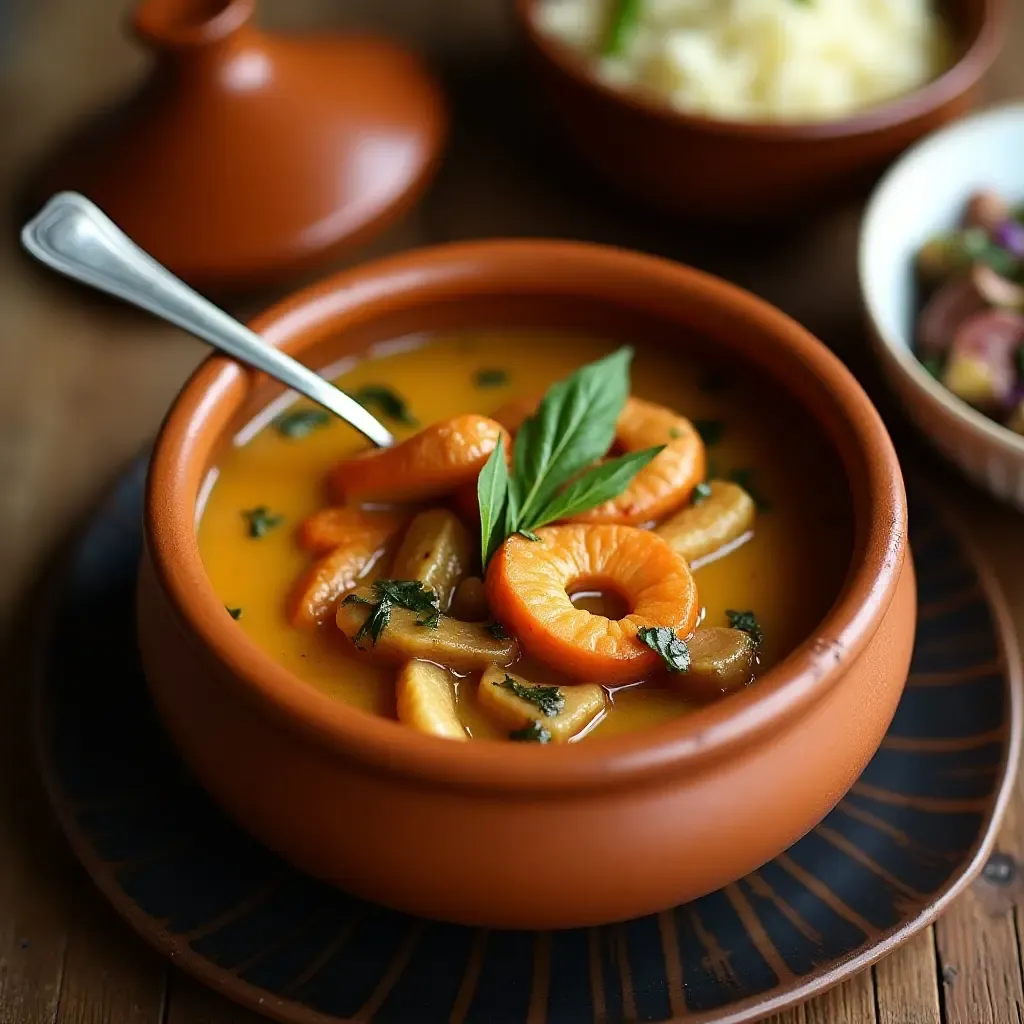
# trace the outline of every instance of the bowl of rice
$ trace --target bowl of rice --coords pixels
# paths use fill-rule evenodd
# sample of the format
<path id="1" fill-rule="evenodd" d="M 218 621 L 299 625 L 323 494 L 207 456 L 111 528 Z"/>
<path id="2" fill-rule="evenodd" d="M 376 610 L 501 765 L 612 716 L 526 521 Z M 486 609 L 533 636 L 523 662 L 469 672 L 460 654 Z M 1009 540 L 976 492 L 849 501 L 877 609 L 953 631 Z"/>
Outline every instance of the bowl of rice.
<path id="1" fill-rule="evenodd" d="M 570 147 L 603 178 L 647 205 L 682 216 L 738 222 L 780 220 L 869 180 L 915 140 L 968 111 L 977 98 L 979 83 L 996 56 L 1003 33 L 1006 0 L 515 0 L 516 14 L 545 103 Z"/>

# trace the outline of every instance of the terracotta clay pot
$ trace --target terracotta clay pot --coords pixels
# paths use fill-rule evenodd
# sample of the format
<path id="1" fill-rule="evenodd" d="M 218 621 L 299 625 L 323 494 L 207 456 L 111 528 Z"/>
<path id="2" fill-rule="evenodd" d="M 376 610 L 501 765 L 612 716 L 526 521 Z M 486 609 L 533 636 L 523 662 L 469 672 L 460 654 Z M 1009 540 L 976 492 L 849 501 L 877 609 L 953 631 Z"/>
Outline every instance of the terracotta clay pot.
<path id="1" fill-rule="evenodd" d="M 136 94 L 68 141 L 39 180 L 41 196 L 69 188 L 89 196 L 137 243 L 177 274 L 201 289 L 224 290 L 262 285 L 305 270 L 369 240 L 406 212 L 421 194 L 436 169 L 447 130 L 447 109 L 439 88 L 417 58 L 384 41 L 356 35 L 285 36 L 262 32 L 253 24 L 254 0 L 143 0 L 134 11 L 131 27 L 155 57 L 152 71 Z"/>
<path id="2" fill-rule="evenodd" d="M 430 329 L 535 325 L 583 328 L 651 343 L 698 336 L 749 365 L 783 396 L 804 406 L 833 444 L 850 488 L 856 535 L 851 568 L 838 599 L 814 635 L 750 689 L 681 719 L 634 733 L 559 748 L 479 742 L 455 745 L 353 709 L 293 677 L 234 626 L 204 573 L 194 531 L 200 489 L 223 444 L 277 392 L 271 382 L 221 357 L 205 362 L 177 400 L 159 437 L 150 471 L 145 518 L 147 553 L 140 573 L 139 614 L 143 661 L 157 707 L 186 761 L 216 800 L 255 836 L 303 869 L 363 897 L 427 917 L 498 927 L 550 928 L 608 922 L 669 907 L 729 883 L 775 856 L 818 822 L 846 792 L 880 744 L 906 680 L 914 631 L 915 585 L 907 552 L 905 493 L 893 447 L 872 404 L 840 362 L 802 328 L 768 304 L 718 279 L 652 257 L 593 246 L 549 241 L 497 241 L 454 245 L 412 252 L 333 277 L 272 309 L 253 325 L 273 343 L 317 367 L 378 340 Z"/>
<path id="3" fill-rule="evenodd" d="M 602 178 L 643 204 L 695 219 L 747 223 L 782 220 L 868 180 L 917 138 L 965 113 L 977 99 L 980 79 L 994 61 L 1003 33 L 1005 0 L 946 0 L 940 6 L 955 36 L 958 60 L 946 73 L 914 92 L 893 102 L 837 121 L 781 124 L 721 120 L 683 113 L 658 100 L 605 84 L 580 55 L 536 31 L 531 11 L 543 0 L 515 0 L 514 10 L 546 110 L 551 112 L 568 145 Z"/>

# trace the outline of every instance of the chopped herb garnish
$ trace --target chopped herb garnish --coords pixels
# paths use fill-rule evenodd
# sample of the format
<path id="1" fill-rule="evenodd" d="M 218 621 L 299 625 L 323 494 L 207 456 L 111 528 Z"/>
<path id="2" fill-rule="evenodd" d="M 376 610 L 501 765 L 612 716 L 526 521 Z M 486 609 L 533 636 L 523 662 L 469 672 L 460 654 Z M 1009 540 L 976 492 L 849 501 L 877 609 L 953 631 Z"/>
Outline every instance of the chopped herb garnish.
<path id="1" fill-rule="evenodd" d="M 547 717 L 554 717 L 564 709 L 565 703 L 565 698 L 558 686 L 542 685 L 525 685 L 507 675 L 502 682 L 492 684 L 508 691 L 518 698 L 533 704 Z"/>
<path id="2" fill-rule="evenodd" d="M 550 743 L 552 738 L 550 731 L 544 727 L 539 721 L 533 721 L 527 726 L 509 733 L 509 739 L 514 741 L 525 742 L 534 742 L 544 744 Z"/>
<path id="3" fill-rule="evenodd" d="M 487 623 L 484 627 L 495 639 L 504 640 L 511 639 L 511 636 L 500 622 Z"/>
<path id="4" fill-rule="evenodd" d="M 260 506 L 252 509 L 245 510 L 241 513 L 248 525 L 249 536 L 258 539 L 264 537 L 268 532 L 282 524 L 284 520 L 284 516 L 270 512 L 266 506 Z"/>
<path id="5" fill-rule="evenodd" d="M 669 428 L 669 435 L 670 439 L 677 439 L 684 436 L 684 431 L 675 427 Z"/>
<path id="6" fill-rule="evenodd" d="M 748 634 L 757 646 L 761 644 L 763 637 L 762 630 L 753 611 L 739 611 L 730 609 L 725 612 L 731 628 L 742 631 Z"/>
<path id="7" fill-rule="evenodd" d="M 489 387 L 497 387 L 505 385 L 508 382 L 509 376 L 507 372 L 501 369 L 481 369 L 475 374 L 474 379 L 476 386 L 484 388 Z"/>
<path id="8" fill-rule="evenodd" d="M 676 672 L 687 672 L 690 666 L 690 655 L 686 643 L 678 637 L 674 630 L 668 627 L 641 627 L 637 632 L 637 638 L 643 643 L 662 657 L 669 671 Z"/>
<path id="9" fill-rule="evenodd" d="M 375 411 L 396 422 L 408 426 L 415 426 L 419 423 L 411 414 L 405 401 L 394 390 L 382 385 L 366 385 L 350 393 L 353 399 L 370 411 Z"/>
<path id="10" fill-rule="evenodd" d="M 621 494 L 636 474 L 662 450 L 662 446 L 630 453 L 593 465 L 608 453 L 614 439 L 615 424 L 628 396 L 631 349 L 625 348 L 583 368 L 549 388 L 536 413 L 523 423 L 515 438 L 512 476 L 508 472 L 504 442 L 502 438 L 477 478 L 481 526 L 481 553 L 484 566 L 506 538 L 516 533 L 533 538 L 538 527 L 581 513 Z"/>
<path id="11" fill-rule="evenodd" d="M 705 481 L 696 485 L 692 493 L 691 500 L 693 504 L 699 504 L 711 496 L 711 484 Z"/>
<path id="12" fill-rule="evenodd" d="M 350 594 L 344 599 L 343 604 L 364 604 L 372 606 L 369 616 L 352 639 L 357 645 L 364 636 L 370 636 L 371 644 L 375 645 L 390 622 L 392 608 L 397 607 L 412 611 L 424 617 L 416 620 L 418 625 L 437 629 L 440 617 L 438 599 L 434 591 L 425 587 L 421 581 L 375 580 L 372 586 L 376 602 L 357 594 Z"/>
<path id="13" fill-rule="evenodd" d="M 314 430 L 329 424 L 330 416 L 326 411 L 317 409 L 304 409 L 285 414 L 279 417 L 274 421 L 276 429 L 282 436 L 292 439 L 304 438 Z"/>
<path id="14" fill-rule="evenodd" d="M 937 380 L 941 379 L 943 368 L 943 359 L 939 356 L 926 356 L 921 359 L 921 363 L 924 368 L 931 376 Z"/>
<path id="15" fill-rule="evenodd" d="M 237 621 L 241 618 L 243 611 L 242 607 L 233 608 L 228 606 L 224 606 L 231 618 Z"/>
<path id="16" fill-rule="evenodd" d="M 603 49 L 604 56 L 615 56 L 621 54 L 629 37 L 634 30 L 638 20 L 643 0 L 616 0 L 611 15 Z"/>
<path id="17" fill-rule="evenodd" d="M 694 426 L 705 445 L 710 447 L 716 444 L 721 440 L 724 433 L 725 427 L 724 423 L 719 420 L 695 420 Z"/>
<path id="18" fill-rule="evenodd" d="M 753 500 L 759 511 L 771 511 L 771 505 L 759 495 L 752 484 L 753 470 L 744 468 L 731 471 L 729 475 L 729 479 L 745 490 Z"/>

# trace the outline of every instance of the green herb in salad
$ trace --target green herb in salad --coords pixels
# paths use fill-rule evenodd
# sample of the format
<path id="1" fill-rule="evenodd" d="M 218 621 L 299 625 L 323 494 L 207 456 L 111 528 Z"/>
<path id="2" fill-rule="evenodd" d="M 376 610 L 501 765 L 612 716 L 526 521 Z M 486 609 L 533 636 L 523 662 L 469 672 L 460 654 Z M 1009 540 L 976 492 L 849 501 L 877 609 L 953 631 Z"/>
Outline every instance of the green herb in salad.
<path id="1" fill-rule="evenodd" d="M 643 0 L 615 0 L 612 10 L 602 51 L 605 56 L 614 57 L 622 54 L 630 37 L 634 31 L 639 20 L 642 7 Z"/>

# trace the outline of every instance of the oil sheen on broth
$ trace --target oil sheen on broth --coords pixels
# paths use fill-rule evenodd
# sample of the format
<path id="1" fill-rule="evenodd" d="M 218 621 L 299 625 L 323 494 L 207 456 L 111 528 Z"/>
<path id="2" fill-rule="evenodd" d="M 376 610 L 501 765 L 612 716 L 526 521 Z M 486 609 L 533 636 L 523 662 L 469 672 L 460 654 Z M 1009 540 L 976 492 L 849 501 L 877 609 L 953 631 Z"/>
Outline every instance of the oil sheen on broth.
<path id="1" fill-rule="evenodd" d="M 741 377 L 731 366 L 696 363 L 681 350 L 662 352 L 638 348 L 632 370 L 632 394 L 676 410 L 702 428 L 707 439 L 708 477 L 735 477 L 757 498 L 760 508 L 752 538 L 734 551 L 695 570 L 703 625 L 727 625 L 726 609 L 754 609 L 763 632 L 758 675 L 779 661 L 814 631 L 837 594 L 851 557 L 852 537 L 847 490 L 831 448 L 809 420 L 772 387 Z M 311 557 L 295 543 L 295 530 L 302 520 L 328 504 L 323 481 L 339 460 L 365 448 L 367 443 L 346 425 L 334 420 L 302 437 L 286 437 L 272 423 L 224 454 L 197 529 L 200 551 L 214 589 L 227 608 L 241 610 L 237 625 L 268 655 L 305 682 L 344 702 L 378 715 L 395 718 L 394 668 L 356 651 L 330 620 L 314 631 L 296 629 L 286 618 L 286 598 Z M 382 384 L 405 401 L 417 427 L 384 419 L 400 440 L 419 426 L 468 411 L 489 414 L 515 396 L 533 395 L 614 348 L 606 339 L 575 334 L 516 329 L 454 333 L 374 348 L 336 380 L 349 393 Z M 669 686 L 644 683 L 615 689 L 606 715 L 587 735 L 603 735 L 635 729 L 684 714 L 695 706 Z M 459 714 L 473 737 L 503 736 L 478 709 L 472 677 L 458 687 Z M 260 507 L 281 521 L 258 538 L 252 537 L 242 512 Z M 531 665 L 522 672 L 536 683 L 561 682 L 551 671 Z M 598 610 L 600 598 L 579 599 L 577 605 Z"/>

